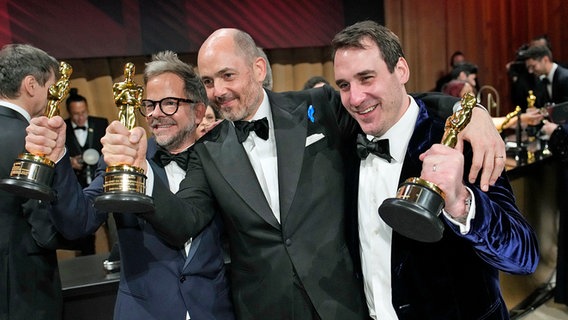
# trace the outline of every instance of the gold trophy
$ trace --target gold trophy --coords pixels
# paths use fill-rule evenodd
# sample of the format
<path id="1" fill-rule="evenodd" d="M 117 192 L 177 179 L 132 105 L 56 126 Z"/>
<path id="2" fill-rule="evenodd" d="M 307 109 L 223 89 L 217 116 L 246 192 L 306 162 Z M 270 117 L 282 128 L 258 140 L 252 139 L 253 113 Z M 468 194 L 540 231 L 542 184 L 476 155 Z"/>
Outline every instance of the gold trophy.
<path id="1" fill-rule="evenodd" d="M 527 108 L 535 108 L 536 97 L 533 92 L 533 90 L 529 90 L 528 92 L 527 101 Z"/>
<path id="2" fill-rule="evenodd" d="M 442 238 L 444 229 L 443 223 L 438 217 L 445 204 L 444 200 L 445 196 L 442 190 L 435 184 L 417 177 L 412 177 L 403 182 L 399 187 L 395 198 L 386 199 L 379 208 L 379 215 L 393 230 L 411 239 L 424 242 L 436 242 Z M 466 93 L 461 100 L 462 108 L 446 119 L 445 130 L 441 144 L 454 148 L 457 142 L 457 136 L 469 122 L 471 118 L 472 111 L 476 104 L 476 98 L 470 93 Z"/>
<path id="3" fill-rule="evenodd" d="M 40 154 L 23 153 L 19 155 L 18 159 L 14 162 L 9 178 L 0 180 L 0 188 L 5 190 L 28 198 L 49 201 L 54 198 L 51 188 L 54 172 L 54 162 Z M 59 67 L 60 79 L 48 89 L 48 100 L 45 115 L 49 118 L 59 115 L 59 104 L 65 99 L 68 94 L 70 89 L 69 85 L 70 77 L 73 71 L 72 67 L 68 63 L 61 61 Z"/>
<path id="4" fill-rule="evenodd" d="M 146 181 L 146 177 L 143 169 L 126 164 L 118 163 L 107 167 L 104 175 L 103 194 L 95 199 L 94 205 L 97 209 L 108 212 L 137 213 L 149 212 L 154 210 L 154 204 L 152 198 L 145 194 L 146 189 L 145 185 Z M 124 81 L 115 83 L 113 87 L 114 100 L 119 110 L 118 117 L 120 122 L 129 130 L 133 129 L 136 125 L 135 111 L 140 107 L 144 91 L 143 87 L 135 83 L 133 79 L 135 68 L 134 63 L 128 62 L 124 68 Z"/>

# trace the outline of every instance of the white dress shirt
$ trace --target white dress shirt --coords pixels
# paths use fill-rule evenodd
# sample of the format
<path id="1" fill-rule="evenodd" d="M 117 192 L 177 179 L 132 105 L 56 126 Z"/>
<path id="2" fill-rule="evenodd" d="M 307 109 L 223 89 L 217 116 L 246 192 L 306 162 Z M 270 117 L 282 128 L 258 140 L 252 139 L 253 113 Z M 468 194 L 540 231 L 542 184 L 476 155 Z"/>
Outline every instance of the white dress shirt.
<path id="1" fill-rule="evenodd" d="M 392 304 L 391 281 L 391 251 L 392 229 L 378 216 L 378 209 L 384 200 L 395 196 L 398 188 L 398 183 L 408 143 L 413 132 L 419 109 L 415 101 L 411 98 L 411 104 L 407 111 L 399 121 L 383 135 L 380 139 L 388 138 L 390 151 L 393 160 L 389 163 L 385 160 L 373 154 L 369 154 L 367 158 L 361 161 L 359 177 L 358 210 L 360 245 L 362 267 L 364 278 L 364 289 L 371 317 L 375 319 L 398 319 Z M 376 138 L 372 136 L 368 136 L 369 141 Z"/>
<path id="2" fill-rule="evenodd" d="M 419 107 L 415 100 L 409 96 L 410 106 L 400 120 L 381 137 L 366 136 L 369 140 L 378 139 L 389 139 L 390 152 L 393 159 L 391 163 L 371 153 L 366 159 L 362 160 L 360 165 L 358 197 L 358 212 L 361 260 L 364 279 L 364 289 L 370 314 L 373 319 L 389 320 L 398 318 L 392 304 L 391 259 L 392 229 L 379 217 L 378 208 L 385 199 L 395 197 L 399 185 L 398 183 L 410 139 L 414 130 L 419 111 Z M 453 220 L 450 221 L 459 226 L 462 233 L 467 233 L 475 212 L 475 201 L 473 200 L 465 226 Z M 472 191 L 468 189 L 473 198 Z M 449 217 L 445 211 L 444 216 Z"/>
<path id="3" fill-rule="evenodd" d="M 552 87 L 554 75 L 558 67 L 558 64 L 554 62 L 550 71 L 546 77 L 549 80 L 546 86 L 547 91 L 550 98 L 551 100 L 553 97 Z"/>
<path id="4" fill-rule="evenodd" d="M 72 126 L 75 136 L 81 147 L 84 147 L 87 140 L 89 127 L 88 125 L 88 121 L 86 121 L 84 127 L 87 129 L 85 130 L 80 130 L 82 129 L 76 130 L 74 129 L 79 125 L 75 124 L 77 123 L 71 122 Z"/>
<path id="5" fill-rule="evenodd" d="M 279 193 L 278 178 L 277 155 L 274 128 L 274 124 L 267 94 L 264 90 L 264 96 L 260 106 L 252 120 L 258 120 L 266 117 L 269 125 L 269 135 L 267 140 L 260 139 L 253 130 L 250 132 L 248 137 L 243 143 L 244 148 L 257 177 L 258 181 L 271 208 L 278 222 L 280 222 L 280 214 Z"/>

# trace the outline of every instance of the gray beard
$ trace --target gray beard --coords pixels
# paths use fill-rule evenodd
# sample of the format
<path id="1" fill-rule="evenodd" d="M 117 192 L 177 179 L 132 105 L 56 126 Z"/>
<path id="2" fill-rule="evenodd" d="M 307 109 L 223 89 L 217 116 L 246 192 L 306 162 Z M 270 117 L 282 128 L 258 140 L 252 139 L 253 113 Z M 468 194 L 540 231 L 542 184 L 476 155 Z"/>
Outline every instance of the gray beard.
<path id="1" fill-rule="evenodd" d="M 160 139 L 156 136 L 156 141 L 158 145 L 168 150 L 172 150 L 179 149 L 188 141 L 188 137 L 192 137 L 196 128 L 195 122 L 191 126 L 186 128 L 185 130 L 181 131 L 176 135 L 167 140 L 165 139 Z"/>

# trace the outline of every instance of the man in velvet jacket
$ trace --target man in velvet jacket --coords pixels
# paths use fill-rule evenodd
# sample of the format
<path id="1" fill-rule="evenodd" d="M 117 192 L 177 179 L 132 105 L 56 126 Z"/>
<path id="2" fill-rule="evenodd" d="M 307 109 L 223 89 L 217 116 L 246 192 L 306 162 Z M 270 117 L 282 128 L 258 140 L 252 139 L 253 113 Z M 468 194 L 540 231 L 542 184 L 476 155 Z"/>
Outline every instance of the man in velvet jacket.
<path id="1" fill-rule="evenodd" d="M 213 214 L 191 217 L 185 214 L 185 210 L 174 210 L 180 200 L 174 193 L 185 174 L 189 148 L 195 141 L 195 130 L 203 117 L 207 100 L 203 85 L 191 66 L 180 61 L 173 52 L 166 51 L 158 54 L 145 67 L 146 99 L 142 107 L 154 136 L 142 152 L 144 167 L 149 165 L 148 176 L 149 193 L 153 196 L 156 211 L 147 213 L 115 213 L 121 259 L 121 275 L 114 315 L 114 319 L 188 319 L 234 319 L 233 311 L 223 257 L 220 218 L 214 218 Z M 66 237 L 73 239 L 92 233 L 107 219 L 107 213 L 96 211 L 93 206 L 93 200 L 103 192 L 103 172 L 105 168 L 103 161 L 97 171 L 97 176 L 90 186 L 83 190 L 72 171 L 69 155 L 64 153 L 65 127 L 62 117 L 47 118 L 41 117 L 32 121 L 26 141 L 26 148 L 44 153 L 55 161 L 63 157 L 56 165 L 53 188 L 58 197 L 52 204 L 51 218 Z M 160 160 L 166 158 L 170 159 L 172 155 L 186 155 L 182 162 Z M 114 163 L 123 162 L 110 156 L 104 160 Z M 116 120 L 109 127 L 123 126 Z M 102 139 L 112 139 L 112 135 L 108 134 Z"/>
<path id="2" fill-rule="evenodd" d="M 409 76 L 409 70 L 398 37 L 384 27 L 370 21 L 364 21 L 348 27 L 336 35 L 332 43 L 335 77 L 344 107 L 357 122 L 364 133 L 360 139 L 389 139 L 390 155 L 384 159 L 372 153 L 357 159 L 353 156 L 347 166 L 349 216 L 355 233 L 355 246 L 359 247 L 367 302 L 371 317 L 380 319 L 508 319 L 508 312 L 500 292 L 498 274 L 499 270 L 515 274 L 528 274 L 535 270 L 540 256 L 535 233 L 519 212 L 511 189 L 505 176 L 501 175 L 491 187 L 479 185 L 479 181 L 463 170 L 471 164 L 471 155 L 467 148 L 463 148 L 465 155 L 459 150 L 440 144 L 444 130 L 444 121 L 429 112 L 422 101 L 409 96 L 404 88 Z M 445 194 L 445 207 L 440 217 L 446 226 L 441 241 L 428 243 L 411 240 L 394 231 L 382 221 L 376 211 L 384 199 L 394 197 L 399 183 L 410 177 L 418 176 L 437 185 Z M 503 154 L 495 154 L 496 161 L 504 161 Z M 351 155 L 357 154 L 355 144 L 351 143 Z"/>

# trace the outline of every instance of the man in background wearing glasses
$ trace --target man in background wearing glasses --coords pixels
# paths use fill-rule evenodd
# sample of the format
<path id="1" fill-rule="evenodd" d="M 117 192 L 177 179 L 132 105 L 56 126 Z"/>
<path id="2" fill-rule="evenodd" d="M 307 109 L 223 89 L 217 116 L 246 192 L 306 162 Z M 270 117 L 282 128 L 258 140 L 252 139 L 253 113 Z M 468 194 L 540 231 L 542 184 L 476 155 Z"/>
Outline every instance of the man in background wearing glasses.
<path id="1" fill-rule="evenodd" d="M 234 319 L 225 272 L 220 236 L 219 218 L 210 215 L 196 218 L 190 230 L 179 227 L 181 219 L 187 219 L 186 215 L 181 217 L 174 214 L 184 211 L 170 209 L 176 204 L 179 182 L 185 177 L 189 153 L 195 140 L 195 130 L 203 118 L 208 100 L 202 82 L 190 66 L 180 61 L 172 51 L 157 53 L 146 66 L 144 77 L 146 96 L 138 110 L 145 116 L 153 135 L 149 140 L 146 153 L 147 193 L 153 197 L 156 211 L 142 214 L 114 213 L 118 234 L 121 259 L 121 277 L 114 313 L 114 319 Z M 97 176 L 90 186 L 83 190 L 77 181 L 64 149 L 65 127 L 60 117 L 51 118 L 41 117 L 33 120 L 28 130 L 26 148 L 30 151 L 36 151 L 57 162 L 53 188 L 61 199 L 53 201 L 51 215 L 56 225 L 66 237 L 75 238 L 90 234 L 106 220 L 108 213 L 96 211 L 92 205 L 94 199 L 103 193 L 103 168 L 99 165 Z M 108 129 L 104 139 L 114 139 Z M 109 127 L 121 126 L 121 122 L 115 121 Z"/>

